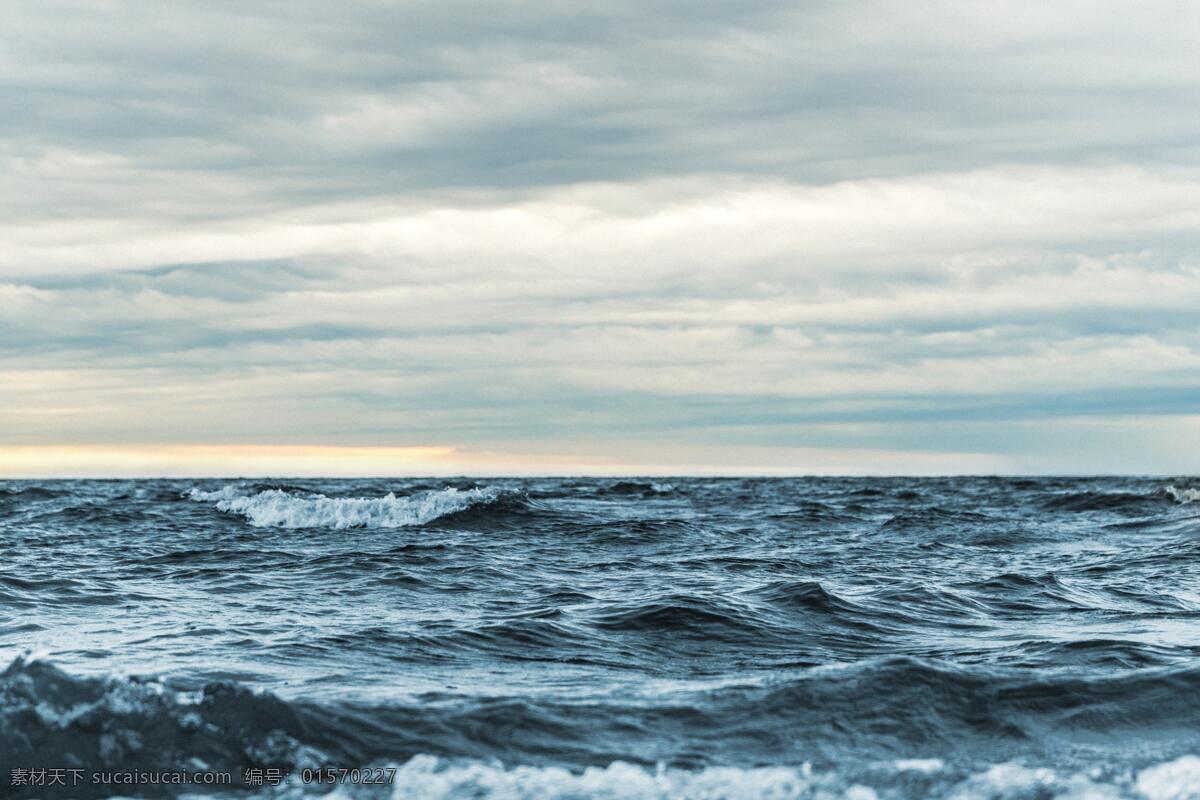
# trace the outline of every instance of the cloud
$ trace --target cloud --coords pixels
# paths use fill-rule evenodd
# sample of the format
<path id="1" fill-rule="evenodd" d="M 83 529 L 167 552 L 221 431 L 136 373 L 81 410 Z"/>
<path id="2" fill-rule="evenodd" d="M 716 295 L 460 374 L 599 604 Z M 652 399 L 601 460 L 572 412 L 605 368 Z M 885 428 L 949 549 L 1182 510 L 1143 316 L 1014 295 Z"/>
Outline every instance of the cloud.
<path id="1" fill-rule="evenodd" d="M 467 187 L 494 190 L 716 172 L 810 182 L 976 168 L 1000 162 L 1074 165 L 1122 162 L 1187 163 L 1195 154 L 1194 124 L 1197 11 L 1191 3 L 1159 1 L 1132 10 L 1120 3 L 911 3 L 748 2 L 700 10 L 677 2 L 576 4 L 499 2 L 479 5 L 348 2 L 337 7 L 300 0 L 229 8 L 199 3 L 43 3 L 12 10 L 0 103 L 22 113 L 5 116 L 6 152 L 25 163 L 78 161 L 110 169 L 112 181 L 136 174 L 136 189 L 165 204 L 224 199 L 240 205 L 375 197 Z"/>
<path id="2" fill-rule="evenodd" d="M 1087 429 L 1117 449 L 1145 434 L 1141 465 L 1192 463 L 1160 424 L 1185 417 L 1200 374 L 1200 172 L 1195 169 L 1199 12 L 1188 3 L 1154 2 L 1133 11 L 1104 3 L 746 3 L 704 10 L 684 4 L 381 4 L 364 0 L 331 10 L 326 4 L 49 3 L 12 10 L 12 41 L 0 62 L 0 402 L 0 444 L 215 444 L 448 446 L 464 453 L 538 454 L 561 465 L 564 450 L 623 465 L 629 452 L 645 463 L 777 467 L 791 456 L 817 469 L 840 447 L 891 466 L 930 452 L 950 469 L 1083 469 L 1097 463 L 1087 446 L 1076 459 L 1043 448 L 1053 430 Z"/>

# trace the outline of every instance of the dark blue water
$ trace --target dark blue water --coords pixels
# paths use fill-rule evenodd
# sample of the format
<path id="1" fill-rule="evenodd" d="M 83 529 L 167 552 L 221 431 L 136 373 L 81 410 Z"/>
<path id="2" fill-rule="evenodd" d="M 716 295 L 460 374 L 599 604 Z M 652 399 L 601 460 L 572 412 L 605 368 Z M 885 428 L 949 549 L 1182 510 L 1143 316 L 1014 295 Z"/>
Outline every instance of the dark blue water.
<path id="1" fill-rule="evenodd" d="M 163 795 L 182 789 L 81 782 L 68 790 L 25 785 L 24 769 L 227 771 L 236 782 L 268 768 L 290 776 L 280 787 L 186 788 L 193 794 L 313 795 L 334 789 L 340 797 L 583 798 L 1200 797 L 1200 567 L 1200 483 L 1187 479 L 867 479 L 374 481 L 0 482 L 0 695 L 0 787 L 9 797 Z M 305 769 L 393 767 L 389 785 L 304 783 Z"/>

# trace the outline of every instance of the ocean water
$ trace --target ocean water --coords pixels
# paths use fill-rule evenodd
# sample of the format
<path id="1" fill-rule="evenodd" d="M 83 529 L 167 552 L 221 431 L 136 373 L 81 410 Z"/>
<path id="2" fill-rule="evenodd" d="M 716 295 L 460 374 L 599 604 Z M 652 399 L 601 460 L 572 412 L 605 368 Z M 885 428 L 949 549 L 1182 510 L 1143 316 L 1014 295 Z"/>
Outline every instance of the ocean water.
<path id="1" fill-rule="evenodd" d="M 0 795 L 14 797 L 197 796 L 463 798 L 1149 798 L 1200 798 L 1200 481 L 1175 479 L 825 478 L 821 479 L 521 480 L 86 481 L 0 482 Z M 191 783 L 166 785 L 153 775 L 184 772 Z M 231 775 L 229 786 L 199 785 L 209 775 Z"/>

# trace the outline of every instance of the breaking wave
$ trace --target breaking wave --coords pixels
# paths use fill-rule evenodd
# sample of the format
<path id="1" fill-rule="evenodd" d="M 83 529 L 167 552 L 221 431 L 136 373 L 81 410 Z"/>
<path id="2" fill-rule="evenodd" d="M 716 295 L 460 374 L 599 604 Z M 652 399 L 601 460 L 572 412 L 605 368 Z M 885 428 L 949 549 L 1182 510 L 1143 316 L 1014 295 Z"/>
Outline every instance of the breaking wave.
<path id="1" fill-rule="evenodd" d="M 1189 754 L 1151 758 L 1132 768 L 1109 765 L 1099 753 L 1089 763 L 1041 767 L 1017 761 L 957 763 L 928 755 L 955 752 L 989 727 L 974 709 L 984 703 L 1026 728 L 991 729 L 984 752 L 998 760 L 1009 757 L 993 737 L 1022 739 L 1046 728 L 1109 730 L 1134 723 L 1134 736 L 1164 724 L 1188 725 L 1195 705 L 1164 717 L 1157 712 L 1195 688 L 1196 670 L 1145 673 L 1131 681 L 1025 683 L 996 688 L 977 678 L 903 659 L 849 669 L 812 671 L 808 679 L 762 691 L 731 687 L 713 694 L 714 705 L 608 709 L 518 701 L 480 700 L 474 708 L 423 707 L 343 708 L 288 701 L 227 682 L 212 683 L 197 692 L 179 693 L 151 680 L 74 677 L 47 663 L 20 657 L 0 674 L 0 778 L 32 763 L 84 764 L 90 770 L 172 770 L 183 764 L 242 777 L 249 768 L 278 769 L 291 774 L 291 797 L 318 791 L 297 781 L 297 772 L 340 764 L 394 766 L 393 798 L 540 798 L 619 798 L 830 799 L 1095 797 L 1169 800 L 1200 797 L 1200 757 Z M 651 759 L 639 764 L 597 753 L 573 764 L 546 764 L 545 755 L 570 752 L 573 724 L 601 723 L 615 741 L 643 728 L 667 725 L 684 741 L 713 736 L 725 740 L 746 736 L 756 724 L 770 731 L 774 720 L 779 736 L 794 741 L 759 750 L 764 757 L 775 749 L 783 761 L 757 765 L 683 764 Z M 905 706 L 916 725 L 905 727 L 909 739 L 890 755 L 879 751 L 834 759 L 821 758 L 820 736 L 801 735 L 832 713 L 839 724 L 892 732 L 896 715 L 878 711 L 880 705 Z M 882 704 L 878 693 L 860 709 L 854 695 L 874 688 L 899 697 Z M 348 785 L 339 797 L 376 796 Z M 102 796 L 103 786 L 92 786 L 82 796 Z M 511 731 L 499 740 L 491 732 L 499 726 Z M 750 737 L 762 747 L 762 729 Z"/>
<path id="2" fill-rule="evenodd" d="M 681 798 L 705 798 L 713 800 L 877 800 L 882 797 L 951 798 L 955 800 L 1018 800 L 1064 798 L 1183 800 L 1200 796 L 1200 757 L 1190 755 L 1151 765 L 1133 774 L 1097 766 L 1084 771 L 1065 771 L 1006 762 L 968 773 L 950 768 L 940 759 L 902 759 L 863 766 L 846 772 L 814 770 L 811 765 L 743 768 L 713 767 L 695 771 L 643 767 L 619 761 L 575 773 L 559 767 L 513 766 L 475 762 L 456 763 L 421 754 L 398 769 L 394 799 L 399 800 L 505 799 L 574 800 L 581 798 L 619 798 L 623 800 L 677 800 Z"/>
<path id="3" fill-rule="evenodd" d="M 485 487 L 462 490 L 452 487 L 400 497 L 391 492 L 381 497 L 329 497 L 322 494 L 270 489 L 248 494 L 234 486 L 227 486 L 217 491 L 189 490 L 188 497 L 194 501 L 213 502 L 220 511 L 242 515 L 255 527 L 306 528 L 395 528 L 424 525 L 434 520 L 482 506 L 487 506 L 517 494 L 514 490 L 498 487 Z"/>
<path id="4" fill-rule="evenodd" d="M 311 735 L 307 711 L 276 698 L 228 683 L 216 683 L 193 695 L 172 692 L 154 681 L 75 677 L 45 662 L 18 657 L 0 676 L 0 776 L 7 779 L 13 770 L 43 764 L 85 765 L 90 769 L 157 769 L 168 771 L 187 764 L 202 770 L 234 771 L 246 768 L 316 763 L 327 756 L 297 740 Z"/>
<path id="5" fill-rule="evenodd" d="M 1194 488 L 1185 488 L 1181 489 L 1171 485 L 1164 488 L 1165 494 L 1175 502 L 1181 504 L 1188 504 L 1200 500 L 1200 489 Z"/>

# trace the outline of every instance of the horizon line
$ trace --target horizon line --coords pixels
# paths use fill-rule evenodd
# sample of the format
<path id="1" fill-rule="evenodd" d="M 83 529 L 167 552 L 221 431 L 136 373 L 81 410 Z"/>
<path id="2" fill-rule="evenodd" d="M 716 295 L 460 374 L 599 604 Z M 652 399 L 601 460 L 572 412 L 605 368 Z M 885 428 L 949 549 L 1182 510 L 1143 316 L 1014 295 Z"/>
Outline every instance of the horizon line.
<path id="1" fill-rule="evenodd" d="M 1023 472 L 1001 473 L 975 472 L 915 473 L 892 473 L 734 472 L 714 472 L 687 473 L 631 473 L 613 472 L 581 473 L 484 473 L 302 474 L 275 473 L 267 474 L 128 474 L 0 474 L 0 482 L 21 481 L 127 481 L 156 480 L 237 481 L 282 479 L 293 480 L 417 480 L 425 479 L 452 480 L 494 479 L 499 480 L 599 479 L 752 479 L 775 480 L 804 479 L 867 479 L 872 478 L 903 479 L 976 478 L 1030 479 L 1139 478 L 1149 479 L 1200 478 L 1200 473 L 1138 472 Z"/>
<path id="2" fill-rule="evenodd" d="M 872 448 L 770 447 L 732 444 L 718 447 L 700 447 L 687 443 L 672 443 L 648 448 L 634 443 L 565 441 L 533 450 L 509 443 L 486 448 L 443 445 L 205 444 L 156 443 L 0 444 L 0 480 L 127 480 L 352 479 L 720 478 L 985 477 L 1007 478 L 1160 477 L 1191 477 L 1190 463 L 1175 471 L 1152 462 L 1157 459 L 1129 459 L 1132 470 L 1111 469 L 1112 460 L 1088 470 L 1071 469 L 1069 464 L 1014 458 L 999 453 Z"/>

